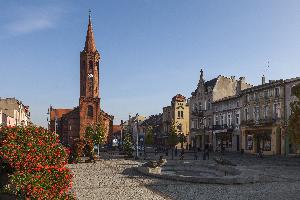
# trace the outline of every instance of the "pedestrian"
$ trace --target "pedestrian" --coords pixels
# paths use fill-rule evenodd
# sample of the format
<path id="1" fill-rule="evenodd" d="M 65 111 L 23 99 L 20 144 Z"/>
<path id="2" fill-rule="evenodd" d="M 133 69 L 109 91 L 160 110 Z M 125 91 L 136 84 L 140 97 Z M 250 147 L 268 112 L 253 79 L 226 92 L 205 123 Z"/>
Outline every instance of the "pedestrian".
<path id="1" fill-rule="evenodd" d="M 205 144 L 204 149 L 203 156 L 203 160 L 206 160 L 206 157 L 209 161 L 209 145 L 207 144 Z"/>
<path id="2" fill-rule="evenodd" d="M 177 157 L 178 151 L 177 146 L 175 146 L 175 157 Z"/>
<path id="3" fill-rule="evenodd" d="M 180 160 L 183 160 L 184 156 L 184 148 L 182 148 L 181 151 Z"/>
<path id="4" fill-rule="evenodd" d="M 194 160 L 197 160 L 198 158 L 197 152 L 195 150 L 194 155 Z"/>

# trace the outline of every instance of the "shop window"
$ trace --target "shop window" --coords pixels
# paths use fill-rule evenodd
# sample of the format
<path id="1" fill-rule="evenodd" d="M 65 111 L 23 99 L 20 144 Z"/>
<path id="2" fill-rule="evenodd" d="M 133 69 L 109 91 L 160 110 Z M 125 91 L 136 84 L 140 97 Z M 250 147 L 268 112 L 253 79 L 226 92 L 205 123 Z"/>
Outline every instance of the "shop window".
<path id="1" fill-rule="evenodd" d="M 247 135 L 246 140 L 246 146 L 247 150 L 253 150 L 253 135 Z"/>

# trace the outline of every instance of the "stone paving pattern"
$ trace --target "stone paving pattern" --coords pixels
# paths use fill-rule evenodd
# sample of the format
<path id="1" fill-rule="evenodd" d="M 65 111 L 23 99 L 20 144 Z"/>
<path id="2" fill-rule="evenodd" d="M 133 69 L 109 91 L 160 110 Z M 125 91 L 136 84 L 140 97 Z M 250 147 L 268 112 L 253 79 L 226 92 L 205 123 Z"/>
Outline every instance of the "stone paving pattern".
<path id="1" fill-rule="evenodd" d="M 230 199 L 254 199 L 263 200 L 300 199 L 300 159 L 298 158 L 267 157 L 263 159 L 259 159 L 254 156 L 242 155 L 225 155 L 226 158 L 232 160 L 239 165 L 247 167 L 250 169 L 260 170 L 264 175 L 276 177 L 279 181 L 267 183 L 261 183 L 234 185 L 200 184 L 166 180 L 148 177 L 140 174 L 133 169 L 139 162 L 132 160 L 125 160 L 116 156 L 112 159 L 105 159 L 101 160 L 96 163 L 84 163 L 69 165 L 74 174 L 74 185 L 73 189 L 80 200 L 89 199 L 103 199 L 107 200 L 112 199 L 181 199 Z M 212 160 L 207 161 L 199 160 L 177 160 L 169 161 L 169 165 L 180 164 L 180 162 L 189 162 L 195 167 L 204 162 L 210 163 Z"/>

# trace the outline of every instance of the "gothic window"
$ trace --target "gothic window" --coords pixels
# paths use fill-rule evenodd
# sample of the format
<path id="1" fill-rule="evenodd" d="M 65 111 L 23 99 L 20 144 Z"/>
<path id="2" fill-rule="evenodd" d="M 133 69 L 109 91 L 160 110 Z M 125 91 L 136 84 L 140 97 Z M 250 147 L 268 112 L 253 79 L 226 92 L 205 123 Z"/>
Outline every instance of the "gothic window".
<path id="1" fill-rule="evenodd" d="M 92 70 L 93 70 L 93 61 L 90 60 L 89 63 L 89 69 Z"/>
<path id="2" fill-rule="evenodd" d="M 93 117 L 93 106 L 89 105 L 88 108 L 87 116 L 89 117 Z"/>

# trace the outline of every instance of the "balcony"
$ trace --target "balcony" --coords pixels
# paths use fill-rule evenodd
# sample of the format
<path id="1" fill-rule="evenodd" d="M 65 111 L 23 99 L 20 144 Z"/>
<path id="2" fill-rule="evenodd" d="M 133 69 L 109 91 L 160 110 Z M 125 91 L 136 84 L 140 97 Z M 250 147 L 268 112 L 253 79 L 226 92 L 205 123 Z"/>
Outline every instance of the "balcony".
<path id="1" fill-rule="evenodd" d="M 275 123 L 275 122 L 280 120 L 280 118 L 263 118 L 265 119 L 260 119 L 256 120 L 252 119 L 248 120 L 243 120 L 241 124 L 244 125 L 252 126 L 263 125 L 271 125 Z"/>
<path id="2" fill-rule="evenodd" d="M 204 117 L 204 110 L 202 110 L 194 109 L 191 114 L 194 116 L 199 117 Z"/>
<path id="3" fill-rule="evenodd" d="M 213 125 L 213 130 L 224 130 L 222 129 L 233 130 L 234 128 L 234 126 L 232 125 L 222 124 L 224 125 Z"/>

